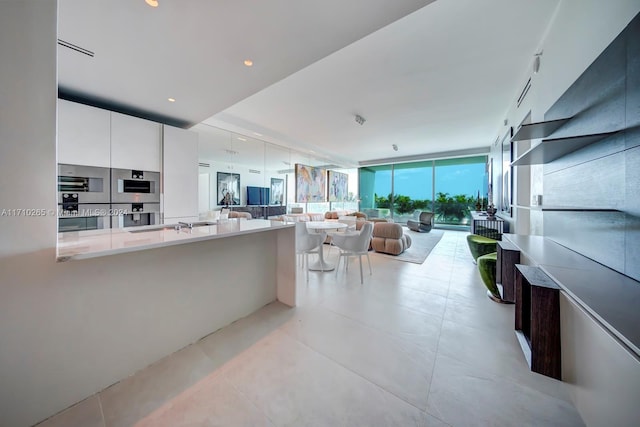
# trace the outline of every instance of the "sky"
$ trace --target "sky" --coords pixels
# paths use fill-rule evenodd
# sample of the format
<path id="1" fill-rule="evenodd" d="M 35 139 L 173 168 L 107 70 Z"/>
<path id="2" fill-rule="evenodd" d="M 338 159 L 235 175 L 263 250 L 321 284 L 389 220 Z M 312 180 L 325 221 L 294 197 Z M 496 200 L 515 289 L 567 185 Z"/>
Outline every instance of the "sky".
<path id="1" fill-rule="evenodd" d="M 486 196 L 487 188 L 487 179 L 485 171 L 486 165 L 482 164 L 467 164 L 436 167 L 436 193 L 441 192 L 447 193 L 451 196 L 462 194 L 476 197 L 479 191 L 482 196 Z M 396 169 L 394 180 L 395 193 L 408 196 L 413 199 L 432 199 L 432 168 L 422 168 L 420 169 Z M 391 171 L 376 171 L 375 191 L 376 195 L 386 197 L 391 191 Z"/>

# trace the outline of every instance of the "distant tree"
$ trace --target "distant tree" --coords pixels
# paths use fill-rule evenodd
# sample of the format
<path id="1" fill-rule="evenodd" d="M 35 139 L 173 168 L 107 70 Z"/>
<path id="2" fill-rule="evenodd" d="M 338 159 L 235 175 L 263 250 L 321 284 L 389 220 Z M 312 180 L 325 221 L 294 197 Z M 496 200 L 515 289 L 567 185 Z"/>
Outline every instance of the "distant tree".
<path id="1" fill-rule="evenodd" d="M 390 208 L 390 204 L 391 194 L 389 194 L 388 198 L 385 198 L 374 193 L 375 207 L 378 208 Z"/>
<path id="2" fill-rule="evenodd" d="M 394 200 L 395 210 L 401 214 L 412 212 L 414 209 L 414 202 L 408 196 L 400 195 L 395 195 Z"/>
<path id="3" fill-rule="evenodd" d="M 474 197 L 461 194 L 450 197 L 449 193 L 438 192 L 435 202 L 435 211 L 437 217 L 443 222 L 461 222 L 463 218 L 468 217 L 475 203 Z"/>

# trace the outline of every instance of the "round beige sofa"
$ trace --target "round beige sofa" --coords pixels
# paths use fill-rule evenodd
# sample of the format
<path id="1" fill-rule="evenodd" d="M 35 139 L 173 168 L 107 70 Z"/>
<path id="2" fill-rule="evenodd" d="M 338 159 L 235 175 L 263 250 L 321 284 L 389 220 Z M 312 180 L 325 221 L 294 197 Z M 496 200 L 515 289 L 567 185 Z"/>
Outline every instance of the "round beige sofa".
<path id="1" fill-rule="evenodd" d="M 371 246 L 374 251 L 395 255 L 398 255 L 402 253 L 412 245 L 411 237 L 403 232 L 403 228 L 400 224 L 389 222 L 374 222 L 373 235 L 371 242 Z"/>

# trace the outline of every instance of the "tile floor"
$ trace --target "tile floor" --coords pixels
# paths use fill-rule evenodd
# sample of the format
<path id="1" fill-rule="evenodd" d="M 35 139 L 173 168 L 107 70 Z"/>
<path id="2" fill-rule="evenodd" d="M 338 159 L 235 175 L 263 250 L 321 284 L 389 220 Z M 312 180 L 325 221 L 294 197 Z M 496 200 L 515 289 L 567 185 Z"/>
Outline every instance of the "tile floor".
<path id="1" fill-rule="evenodd" d="M 422 266 L 371 254 L 373 272 L 361 286 L 358 267 L 336 273 L 311 272 L 308 285 L 301 269 L 298 284 L 299 305 L 294 310 L 276 302 L 155 363 L 149 367 L 41 423 L 37 427 L 196 426 L 557 426 L 582 426 L 582 420 L 570 402 L 566 384 L 529 372 L 513 331 L 514 306 L 497 304 L 489 300 L 468 250 L 464 232 L 447 231 Z M 325 257 L 333 261 L 337 254 L 335 249 Z"/>

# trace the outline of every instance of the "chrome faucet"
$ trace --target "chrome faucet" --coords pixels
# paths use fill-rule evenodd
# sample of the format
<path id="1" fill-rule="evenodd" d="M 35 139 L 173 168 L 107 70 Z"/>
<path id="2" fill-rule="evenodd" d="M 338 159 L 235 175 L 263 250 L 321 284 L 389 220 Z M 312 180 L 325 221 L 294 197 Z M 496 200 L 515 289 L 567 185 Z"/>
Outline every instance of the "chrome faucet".
<path id="1" fill-rule="evenodd" d="M 193 227 L 193 223 L 189 222 L 190 223 L 184 222 L 178 222 L 179 225 L 184 226 L 190 229 L 194 228 Z"/>

